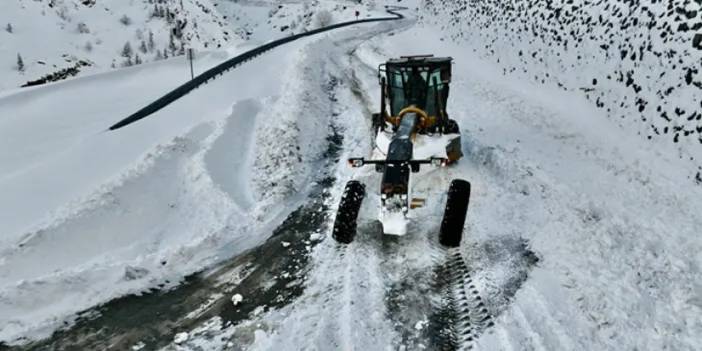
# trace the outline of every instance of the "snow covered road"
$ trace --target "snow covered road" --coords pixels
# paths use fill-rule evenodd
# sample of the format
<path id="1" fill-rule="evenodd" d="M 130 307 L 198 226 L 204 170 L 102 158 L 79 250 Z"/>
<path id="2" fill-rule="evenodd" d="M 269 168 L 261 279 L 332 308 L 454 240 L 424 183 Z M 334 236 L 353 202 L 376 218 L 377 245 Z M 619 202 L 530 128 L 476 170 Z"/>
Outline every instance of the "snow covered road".
<path id="1" fill-rule="evenodd" d="M 131 152 L 116 161 L 95 160 L 95 169 L 123 176 L 70 215 L 32 233 L 19 247 L 4 244 L 0 264 L 0 339 L 15 342 L 47 335 L 69 315 L 85 310 L 73 325 L 47 339 L 22 346 L 27 349 L 83 349 L 250 350 L 406 350 L 429 349 L 532 350 L 697 350 L 702 338 L 702 243 L 696 235 L 702 225 L 702 191 L 683 182 L 687 168 L 671 149 L 654 149 L 575 95 L 505 78 L 502 72 L 458 45 L 437 41 L 437 29 L 403 23 L 369 25 L 302 42 L 249 63 L 245 72 L 237 69 L 132 128 L 99 139 L 88 137 L 84 147 L 114 148 L 129 140 Z M 405 238 L 382 237 L 375 217 L 377 195 L 370 190 L 362 209 L 356 241 L 347 247 L 336 244 L 328 233 L 344 182 L 361 178 L 373 190 L 379 175 L 346 167 L 346 157 L 369 155 L 371 148 L 369 112 L 377 110 L 376 66 L 390 57 L 428 52 L 456 59 L 448 111 L 462 128 L 464 157 L 458 164 L 426 174 L 415 186 L 427 199 Z M 449 181 L 456 178 L 467 179 L 474 185 L 464 241 L 459 249 L 447 250 L 437 244 L 437 234 Z M 119 172 L 141 153 L 152 149 L 135 171 Z M 115 299 L 97 308 L 90 307 L 118 296 L 142 291 L 147 287 L 173 287 Z M 0 190 L 7 191 L 15 178 L 5 177 Z M 248 89 L 230 88 L 245 80 Z M 91 178 L 102 184 L 106 176 L 98 174 Z M 231 303 L 235 293 L 242 296 L 241 302 Z M 86 156 L 69 152 L 63 158 Z M 81 193 L 68 187 L 64 194 Z"/>
<path id="2" fill-rule="evenodd" d="M 46 336 L 74 313 L 117 297 L 151 288 L 172 286 L 185 276 L 249 249 L 266 240 L 275 227 L 306 198 L 322 162 L 329 158 L 327 137 L 334 135 L 329 123 L 334 102 L 327 96 L 333 79 L 324 67 L 322 52 L 333 49 L 337 43 L 322 36 L 274 51 L 245 66 L 252 71 L 242 73 L 236 70 L 161 111 L 138 127 L 86 137 L 82 129 L 74 130 L 68 152 L 56 153 L 54 163 L 73 156 L 81 161 L 94 160 L 98 172 L 85 171 L 81 175 L 85 179 L 68 179 L 69 170 L 55 169 L 53 174 L 30 168 L 25 172 L 38 177 L 57 177 L 56 182 L 66 183 L 52 202 L 88 190 L 88 200 L 78 200 L 78 207 L 62 211 L 64 216 L 51 219 L 48 225 L 23 237 L 19 245 L 4 245 L 0 274 L 2 285 L 0 296 L 3 319 L 2 338 L 21 342 L 25 334 L 34 338 Z M 355 37 L 362 40 L 389 29 L 388 25 L 364 25 L 339 35 L 339 43 Z M 127 171 L 113 180 L 102 178 L 105 172 L 127 166 Z M 123 164 L 130 156 L 140 159 L 136 165 Z M 243 82 L 247 89 L 226 88 Z M 138 150 L 155 148 L 140 157 Z M 90 189 L 91 182 L 102 183 L 97 189 Z M 20 179 L 8 176 L 6 185 Z M 273 64 L 288 59 L 289 65 Z M 8 185 L 4 190 L 17 190 Z M 40 211 L 28 206 L 27 211 Z"/>

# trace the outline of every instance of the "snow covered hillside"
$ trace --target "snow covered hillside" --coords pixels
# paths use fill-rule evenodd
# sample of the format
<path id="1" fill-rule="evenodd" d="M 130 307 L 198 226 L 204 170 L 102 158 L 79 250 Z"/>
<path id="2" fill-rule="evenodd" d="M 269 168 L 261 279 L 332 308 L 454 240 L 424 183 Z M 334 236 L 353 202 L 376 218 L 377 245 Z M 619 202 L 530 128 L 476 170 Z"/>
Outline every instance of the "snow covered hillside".
<path id="1" fill-rule="evenodd" d="M 442 1 L 428 0 L 423 2 L 423 21 L 441 26 L 444 38 L 458 41 L 499 66 L 505 76 L 517 76 L 542 84 L 580 93 L 609 116 L 616 123 L 658 144 L 676 143 L 682 158 L 690 160 L 688 179 L 702 185 L 702 66 L 702 3 L 698 1 L 657 1 L 653 0 L 631 1 L 523 1 L 501 0 L 473 1 Z"/>
<path id="2" fill-rule="evenodd" d="M 285 35 L 297 33 L 317 28 L 324 25 L 355 19 L 355 11 L 360 11 L 360 19 L 383 14 L 383 8 L 378 1 L 364 1 L 360 2 L 355 0 L 322 1 L 318 0 L 294 1 L 259 0 L 255 1 L 245 0 L 212 0 L 223 17 L 228 20 L 237 36 L 246 40 L 257 42 L 265 42 Z"/>
<path id="3" fill-rule="evenodd" d="M 364 17 L 380 13 L 374 2 L 362 5 L 350 0 L 328 1 L 253 1 L 218 0 L 138 0 L 116 1 L 74 0 L 9 0 L 0 2 L 0 73 L 4 78 L 0 84 L 0 90 L 16 87 L 32 82 L 36 84 L 60 80 L 80 75 L 99 73 L 117 68 L 151 62 L 185 54 L 187 47 L 200 52 L 235 46 L 244 42 L 261 43 L 294 33 L 336 22 L 354 19 L 354 10 L 362 10 Z"/>
<path id="4" fill-rule="evenodd" d="M 236 43 L 238 38 L 228 31 L 227 23 L 208 0 L 138 0 L 116 1 L 74 0 L 12 0 L 0 2 L 0 21 L 3 29 L 0 33 L 0 72 L 4 78 L 0 84 L 0 89 L 15 87 L 44 77 L 51 81 L 76 75 L 80 72 L 100 72 L 114 68 L 152 61 L 183 54 L 186 48 L 202 49 L 215 48 Z M 18 54 L 23 64 L 18 65 Z"/>

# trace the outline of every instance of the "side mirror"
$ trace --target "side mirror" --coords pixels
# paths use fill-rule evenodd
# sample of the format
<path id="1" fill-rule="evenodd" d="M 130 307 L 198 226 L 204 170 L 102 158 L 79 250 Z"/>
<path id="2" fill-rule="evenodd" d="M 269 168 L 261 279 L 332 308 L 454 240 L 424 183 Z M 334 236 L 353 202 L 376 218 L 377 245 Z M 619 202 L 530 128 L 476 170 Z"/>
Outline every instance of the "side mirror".
<path id="1" fill-rule="evenodd" d="M 420 164 L 418 163 L 416 163 L 412 162 L 414 163 L 410 163 L 411 172 L 416 173 L 420 171 Z"/>
<path id="2" fill-rule="evenodd" d="M 375 164 L 375 168 L 376 172 L 380 173 L 384 173 L 385 169 L 385 165 L 383 164 Z"/>

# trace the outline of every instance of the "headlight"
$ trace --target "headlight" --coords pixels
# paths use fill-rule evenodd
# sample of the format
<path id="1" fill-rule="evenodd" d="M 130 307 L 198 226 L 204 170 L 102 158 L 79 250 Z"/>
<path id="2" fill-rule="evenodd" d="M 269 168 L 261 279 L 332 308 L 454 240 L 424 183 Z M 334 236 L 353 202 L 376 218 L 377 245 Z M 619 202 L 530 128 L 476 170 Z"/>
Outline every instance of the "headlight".
<path id="1" fill-rule="evenodd" d="M 431 159 L 431 164 L 436 167 L 439 167 L 446 166 L 447 162 L 447 159 L 437 157 Z"/>
<path id="2" fill-rule="evenodd" d="M 361 167 L 364 165 L 364 160 L 362 159 L 349 159 L 349 163 L 350 163 L 352 167 L 356 168 Z"/>

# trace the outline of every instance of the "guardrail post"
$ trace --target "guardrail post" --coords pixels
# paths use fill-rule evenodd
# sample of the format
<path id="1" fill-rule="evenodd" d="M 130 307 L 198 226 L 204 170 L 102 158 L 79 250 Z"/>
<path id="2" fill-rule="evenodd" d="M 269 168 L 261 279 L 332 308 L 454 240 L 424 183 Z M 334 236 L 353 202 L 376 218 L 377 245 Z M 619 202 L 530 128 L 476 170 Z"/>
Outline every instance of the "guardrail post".
<path id="1" fill-rule="evenodd" d="M 191 48 L 190 47 L 187 51 L 187 57 L 189 61 L 190 65 L 191 80 L 195 79 L 194 78 L 193 60 L 194 58 L 194 50 Z"/>

